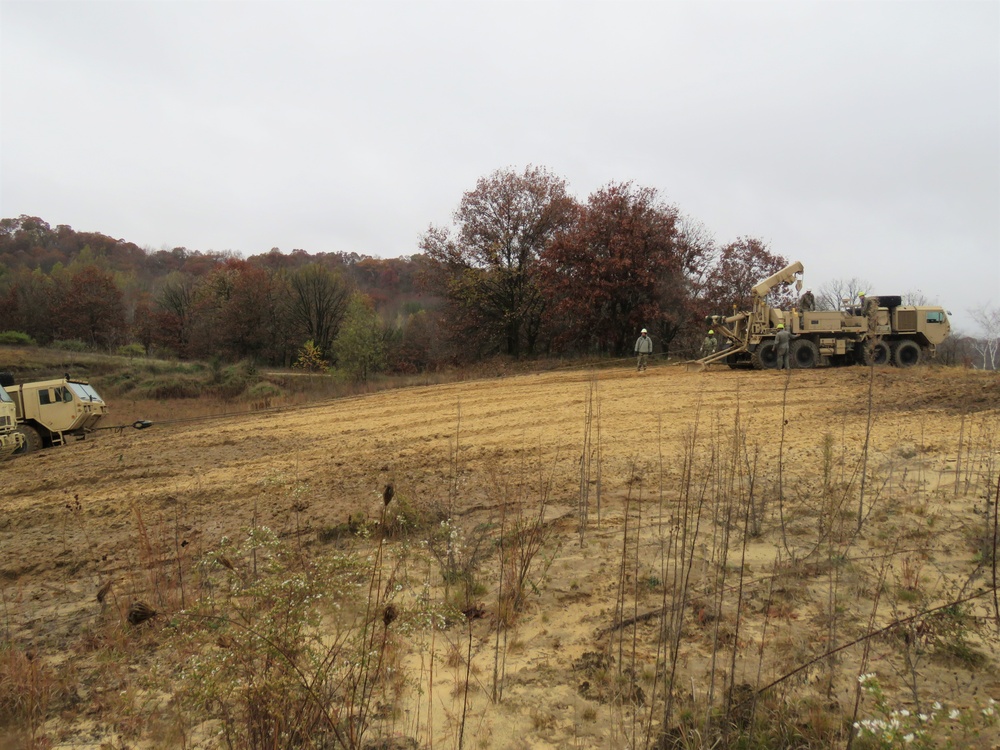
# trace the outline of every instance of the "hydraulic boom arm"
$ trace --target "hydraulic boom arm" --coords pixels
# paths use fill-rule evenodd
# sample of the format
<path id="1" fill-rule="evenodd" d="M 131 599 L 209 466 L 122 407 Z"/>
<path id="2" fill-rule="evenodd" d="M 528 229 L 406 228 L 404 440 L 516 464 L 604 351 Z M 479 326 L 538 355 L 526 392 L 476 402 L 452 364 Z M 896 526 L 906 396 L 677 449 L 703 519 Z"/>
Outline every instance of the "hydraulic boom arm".
<path id="1" fill-rule="evenodd" d="M 796 261 L 773 275 L 762 281 L 751 289 L 755 297 L 762 299 L 776 286 L 783 283 L 790 283 L 794 281 L 797 274 L 803 274 L 804 268 L 801 262 Z"/>

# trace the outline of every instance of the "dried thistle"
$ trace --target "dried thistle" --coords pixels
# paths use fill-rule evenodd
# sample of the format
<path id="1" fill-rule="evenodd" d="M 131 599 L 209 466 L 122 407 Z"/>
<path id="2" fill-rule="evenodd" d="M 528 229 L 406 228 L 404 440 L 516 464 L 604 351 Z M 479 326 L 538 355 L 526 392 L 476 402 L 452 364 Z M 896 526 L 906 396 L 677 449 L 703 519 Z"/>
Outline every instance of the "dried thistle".
<path id="1" fill-rule="evenodd" d="M 157 611 L 144 602 L 135 600 L 129 609 L 127 616 L 127 621 L 135 627 L 157 615 Z"/>
<path id="2" fill-rule="evenodd" d="M 398 618 L 398 611 L 394 604 L 390 603 L 385 608 L 383 614 L 383 623 L 386 628 L 394 621 Z"/>
<path id="3" fill-rule="evenodd" d="M 391 482 L 385 486 L 383 493 L 383 500 L 386 507 L 390 503 L 394 496 L 394 486 Z"/>

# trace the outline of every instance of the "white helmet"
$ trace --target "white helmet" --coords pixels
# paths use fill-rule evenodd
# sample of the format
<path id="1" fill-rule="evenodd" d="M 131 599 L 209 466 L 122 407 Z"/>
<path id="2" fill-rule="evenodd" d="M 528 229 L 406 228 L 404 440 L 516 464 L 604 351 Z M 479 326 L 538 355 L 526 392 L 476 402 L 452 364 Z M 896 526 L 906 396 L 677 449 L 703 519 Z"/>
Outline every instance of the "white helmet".
<path id="1" fill-rule="evenodd" d="M 647 329 L 645 328 L 643 328 L 640 332 L 644 334 L 647 333 Z"/>

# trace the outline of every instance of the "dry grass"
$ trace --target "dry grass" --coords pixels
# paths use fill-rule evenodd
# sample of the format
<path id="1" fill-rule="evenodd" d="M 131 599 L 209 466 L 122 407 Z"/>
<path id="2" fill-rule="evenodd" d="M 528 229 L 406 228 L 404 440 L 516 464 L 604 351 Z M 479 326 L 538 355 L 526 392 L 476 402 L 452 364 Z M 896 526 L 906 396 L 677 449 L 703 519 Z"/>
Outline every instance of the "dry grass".
<path id="1" fill-rule="evenodd" d="M 932 435 L 924 411 L 905 411 L 906 398 L 929 399 L 940 384 L 876 377 L 871 414 L 865 411 L 868 383 L 849 372 L 797 374 L 788 388 L 760 372 L 751 386 L 737 373 L 601 379 L 601 409 L 591 408 L 593 377 L 561 373 L 345 399 L 325 407 L 111 437 L 13 462 L 6 475 L 11 523 L 0 541 L 17 559 L 3 562 L 4 659 L 0 663 L 0 705 L 7 723 L 35 732 L 22 741 L 30 748 L 81 735 L 90 720 L 107 741 L 135 744 L 169 732 L 173 746 L 212 746 L 203 721 L 212 720 L 233 746 L 363 746 L 372 741 L 486 747 L 583 742 L 606 747 L 826 747 L 846 744 L 853 721 L 880 714 L 871 693 L 858 692 L 857 675 L 876 670 L 888 708 L 927 708 L 938 700 L 965 711 L 1000 690 L 992 669 L 1000 655 L 992 590 L 998 471 L 996 411 L 935 412 Z M 659 387 L 672 393 L 670 418 L 635 425 L 636 397 Z M 597 460 L 581 475 L 581 456 L 601 444 L 602 502 L 582 519 L 581 482 L 597 479 Z M 784 459 L 774 453 L 782 410 L 790 422 Z M 128 615 L 139 600 L 158 613 L 133 623 Z M 982 722 L 971 728 L 986 742 L 994 728 Z M 872 419 L 867 458 L 859 431 Z"/>

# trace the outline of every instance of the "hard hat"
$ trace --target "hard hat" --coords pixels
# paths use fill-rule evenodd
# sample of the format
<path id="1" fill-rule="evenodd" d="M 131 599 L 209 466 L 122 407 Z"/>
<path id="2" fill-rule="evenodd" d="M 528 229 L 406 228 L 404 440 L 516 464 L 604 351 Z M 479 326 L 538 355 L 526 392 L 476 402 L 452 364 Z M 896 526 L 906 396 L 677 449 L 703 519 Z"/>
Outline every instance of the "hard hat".
<path id="1" fill-rule="evenodd" d="M 865 292 L 859 292 L 858 295 L 859 298 L 864 297 L 866 296 Z"/>
<path id="2" fill-rule="evenodd" d="M 640 332 L 644 334 L 647 333 L 647 329 L 643 328 Z"/>
<path id="3" fill-rule="evenodd" d="M 778 329 L 784 329 L 784 324 L 779 323 L 776 327 Z"/>
<path id="4" fill-rule="evenodd" d="M 714 330 L 710 329 L 707 334 L 714 335 Z"/>

